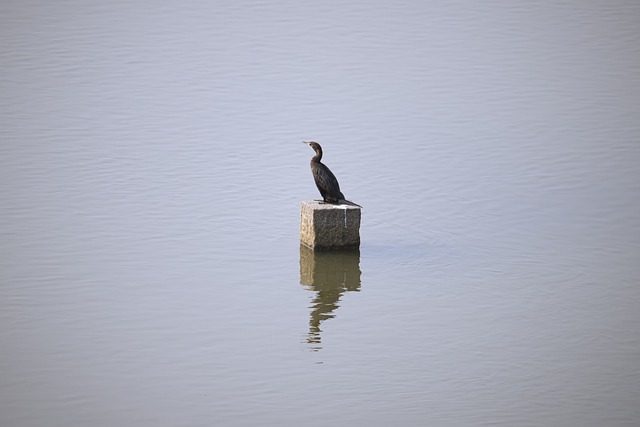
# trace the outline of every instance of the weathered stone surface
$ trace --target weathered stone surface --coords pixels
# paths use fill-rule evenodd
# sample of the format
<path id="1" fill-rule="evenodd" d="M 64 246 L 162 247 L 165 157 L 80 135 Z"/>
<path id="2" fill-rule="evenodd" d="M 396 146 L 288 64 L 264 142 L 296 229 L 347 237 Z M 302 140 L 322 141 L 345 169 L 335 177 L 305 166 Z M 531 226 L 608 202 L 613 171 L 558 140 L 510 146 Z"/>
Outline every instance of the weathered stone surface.
<path id="1" fill-rule="evenodd" d="M 302 201 L 301 206 L 300 235 L 301 243 L 315 250 L 327 250 L 359 247 L 360 241 L 360 236 L 359 232 L 361 216 L 361 208 L 349 205 L 337 205 L 316 201 Z"/>

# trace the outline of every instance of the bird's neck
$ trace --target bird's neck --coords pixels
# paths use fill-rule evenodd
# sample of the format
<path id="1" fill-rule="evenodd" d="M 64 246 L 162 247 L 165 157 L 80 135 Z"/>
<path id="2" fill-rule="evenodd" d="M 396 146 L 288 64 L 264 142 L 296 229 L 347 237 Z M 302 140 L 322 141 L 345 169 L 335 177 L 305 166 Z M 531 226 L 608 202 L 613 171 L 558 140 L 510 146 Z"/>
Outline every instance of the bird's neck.
<path id="1" fill-rule="evenodd" d="M 323 154 L 321 150 L 316 150 L 316 154 L 315 155 L 311 160 L 313 162 L 320 162 L 322 158 Z"/>

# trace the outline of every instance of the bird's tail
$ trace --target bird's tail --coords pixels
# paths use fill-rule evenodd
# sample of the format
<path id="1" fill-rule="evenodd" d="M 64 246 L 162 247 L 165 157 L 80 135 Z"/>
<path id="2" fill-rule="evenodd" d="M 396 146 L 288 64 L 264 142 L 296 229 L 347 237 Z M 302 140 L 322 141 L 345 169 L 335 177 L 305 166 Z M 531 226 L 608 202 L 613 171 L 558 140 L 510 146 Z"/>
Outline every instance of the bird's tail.
<path id="1" fill-rule="evenodd" d="M 361 208 L 363 207 L 359 205 L 350 201 L 343 199 L 341 199 L 339 203 L 340 204 L 344 204 L 354 206 Z"/>

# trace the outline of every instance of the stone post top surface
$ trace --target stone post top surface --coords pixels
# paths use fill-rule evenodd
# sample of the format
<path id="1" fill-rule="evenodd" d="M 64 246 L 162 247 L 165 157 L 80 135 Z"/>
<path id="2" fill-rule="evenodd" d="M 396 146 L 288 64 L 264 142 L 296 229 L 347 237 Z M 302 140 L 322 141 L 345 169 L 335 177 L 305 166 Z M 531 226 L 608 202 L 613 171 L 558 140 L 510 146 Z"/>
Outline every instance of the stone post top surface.
<path id="1" fill-rule="evenodd" d="M 313 209 L 321 209 L 319 210 L 325 209 L 329 210 L 330 209 L 362 209 L 356 206 L 345 204 L 334 204 L 316 200 L 301 201 L 302 204 Z"/>

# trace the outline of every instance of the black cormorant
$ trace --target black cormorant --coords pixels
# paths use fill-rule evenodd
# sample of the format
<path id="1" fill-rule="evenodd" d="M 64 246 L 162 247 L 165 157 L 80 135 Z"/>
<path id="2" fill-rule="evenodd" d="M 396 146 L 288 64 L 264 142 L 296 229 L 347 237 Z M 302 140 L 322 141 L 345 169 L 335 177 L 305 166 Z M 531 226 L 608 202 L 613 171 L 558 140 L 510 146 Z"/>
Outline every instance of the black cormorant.
<path id="1" fill-rule="evenodd" d="M 328 167 L 324 164 L 321 161 L 323 153 L 319 143 L 311 141 L 310 142 L 304 141 L 302 142 L 309 145 L 315 152 L 315 156 L 311 159 L 310 164 L 315 183 L 319 191 L 323 198 L 324 202 L 336 204 L 347 204 L 361 207 L 361 206 L 346 200 L 343 194 L 340 190 L 338 180 Z"/>

